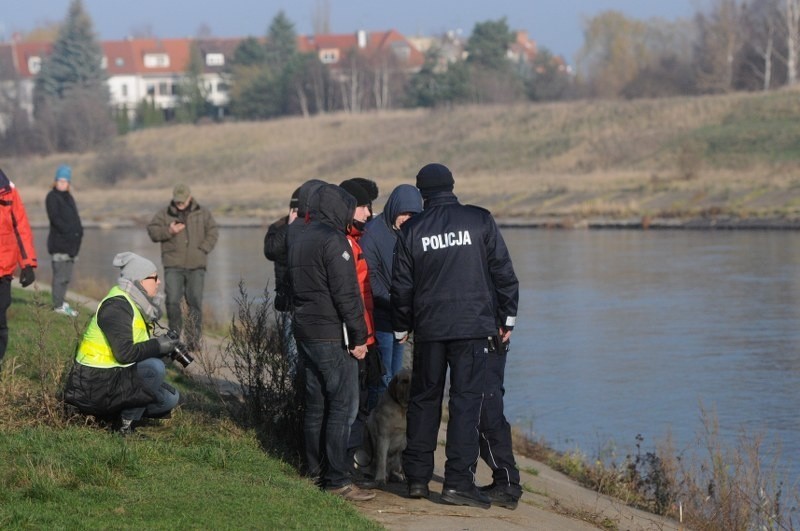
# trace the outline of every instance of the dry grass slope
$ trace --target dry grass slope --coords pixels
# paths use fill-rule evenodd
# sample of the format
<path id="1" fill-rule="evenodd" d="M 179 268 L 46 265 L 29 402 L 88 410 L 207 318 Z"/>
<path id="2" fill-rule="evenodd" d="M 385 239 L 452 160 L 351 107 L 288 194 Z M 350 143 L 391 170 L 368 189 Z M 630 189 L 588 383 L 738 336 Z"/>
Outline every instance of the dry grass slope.
<path id="1" fill-rule="evenodd" d="M 265 224 L 283 213 L 291 190 L 310 177 L 336 182 L 358 175 L 375 179 L 383 191 L 377 207 L 395 185 L 412 181 L 419 167 L 434 160 L 451 166 L 457 179 L 456 192 L 462 200 L 486 206 L 501 218 L 628 218 L 728 216 L 791 219 L 800 216 L 800 145 L 800 101 L 792 91 L 764 95 L 740 94 L 724 96 L 619 102 L 604 101 L 471 107 L 435 111 L 415 110 L 351 116 L 339 114 L 306 119 L 293 118 L 254 123 L 167 127 L 140 131 L 117 140 L 126 153 L 144 162 L 149 171 L 143 179 L 124 179 L 111 186 L 97 175 L 98 153 L 72 154 L 0 162 L 21 188 L 28 203 L 41 204 L 55 166 L 65 162 L 74 165 L 75 191 L 84 217 L 90 221 L 147 221 L 154 209 L 168 201 L 170 186 L 179 181 L 190 183 L 199 202 L 211 207 L 220 219 L 236 219 Z M 33 209 L 34 222 L 43 220 L 43 209 Z"/>

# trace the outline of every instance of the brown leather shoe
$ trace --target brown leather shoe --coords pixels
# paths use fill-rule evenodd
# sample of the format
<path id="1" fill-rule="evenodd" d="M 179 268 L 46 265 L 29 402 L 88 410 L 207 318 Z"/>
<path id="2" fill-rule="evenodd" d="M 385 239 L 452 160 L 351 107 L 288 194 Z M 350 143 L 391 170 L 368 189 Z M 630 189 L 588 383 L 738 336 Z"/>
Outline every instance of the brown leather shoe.
<path id="1" fill-rule="evenodd" d="M 327 492 L 341 497 L 349 501 L 356 501 L 356 502 L 372 500 L 376 495 L 374 492 L 360 488 L 353 483 L 334 489 L 326 489 Z"/>

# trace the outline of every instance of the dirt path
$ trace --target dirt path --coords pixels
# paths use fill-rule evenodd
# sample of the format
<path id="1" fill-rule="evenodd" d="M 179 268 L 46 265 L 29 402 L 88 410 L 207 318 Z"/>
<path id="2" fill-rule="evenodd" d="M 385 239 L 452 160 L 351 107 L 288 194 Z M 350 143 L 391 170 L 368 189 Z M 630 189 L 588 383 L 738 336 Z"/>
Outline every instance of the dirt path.
<path id="1" fill-rule="evenodd" d="M 493 507 L 487 510 L 446 505 L 440 502 L 445 459 L 444 447 L 441 443 L 436 451 L 434 479 L 430 484 L 431 496 L 429 500 L 413 500 L 405 497 L 405 485 L 394 483 L 379 492 L 375 500 L 356 504 L 362 513 L 391 530 L 437 531 L 452 530 L 518 530 L 522 529 L 572 531 L 599 529 L 640 530 L 677 530 L 682 528 L 675 522 L 625 506 L 620 502 L 586 489 L 542 463 L 526 458 L 518 458 L 524 493 L 516 510 Z M 481 462 L 478 471 L 478 484 L 483 485 L 492 481 L 489 468 Z M 445 432 L 443 425 L 439 433 L 439 440 L 444 442 Z"/>
<path id="2" fill-rule="evenodd" d="M 438 436 L 440 443 L 436 450 L 434 477 L 430 484 L 431 496 L 429 500 L 413 500 L 406 497 L 405 484 L 392 483 L 382 490 L 378 490 L 375 500 L 354 504 L 361 513 L 391 530 L 437 531 L 460 530 L 518 530 L 577 531 L 597 529 L 638 530 L 680 530 L 684 528 L 676 522 L 628 507 L 621 502 L 582 487 L 572 480 L 538 461 L 517 456 L 524 493 L 517 508 L 513 511 L 495 506 L 487 510 L 446 505 L 440 502 L 445 459 L 443 442 L 447 436 L 443 425 Z M 224 393 L 238 393 L 239 389 L 231 372 L 224 364 L 222 352 L 223 343 L 219 338 L 205 337 L 203 351 L 188 368 L 188 372 L 201 382 L 212 385 Z M 95 311 L 98 301 L 69 291 L 68 298 L 80 304 L 84 311 Z M 489 468 L 481 462 L 478 469 L 477 484 L 482 485 L 492 482 Z M 46 284 L 38 283 L 38 289 L 50 289 Z"/>

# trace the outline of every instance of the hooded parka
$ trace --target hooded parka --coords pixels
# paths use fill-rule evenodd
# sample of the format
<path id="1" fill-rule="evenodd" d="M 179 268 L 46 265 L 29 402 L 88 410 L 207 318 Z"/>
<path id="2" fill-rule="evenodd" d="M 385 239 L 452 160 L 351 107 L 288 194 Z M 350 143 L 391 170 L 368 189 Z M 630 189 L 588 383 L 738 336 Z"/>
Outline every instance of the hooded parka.
<path id="1" fill-rule="evenodd" d="M 293 296 L 295 336 L 298 341 L 343 341 L 343 322 L 346 327 L 349 345 L 364 345 L 367 340 L 367 330 L 364 314 L 364 307 L 356 276 L 353 251 L 345 235 L 347 225 L 353 218 L 355 207 L 355 199 L 339 186 L 327 184 L 318 187 L 309 202 L 308 210 L 315 213 L 312 219 L 290 227 L 288 247 L 288 270 Z"/>

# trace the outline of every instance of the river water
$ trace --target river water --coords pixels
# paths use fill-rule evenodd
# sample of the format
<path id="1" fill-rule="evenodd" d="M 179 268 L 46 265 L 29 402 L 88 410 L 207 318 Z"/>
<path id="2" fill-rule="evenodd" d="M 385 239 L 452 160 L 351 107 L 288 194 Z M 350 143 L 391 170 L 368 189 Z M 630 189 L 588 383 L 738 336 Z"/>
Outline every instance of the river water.
<path id="1" fill-rule="evenodd" d="M 646 449 L 670 435 L 678 452 L 698 449 L 696 436 L 702 432 L 701 408 L 716 417 L 723 440 L 733 445 L 740 434 L 764 437 L 764 456 L 775 456 L 790 485 L 800 480 L 800 299 L 800 233 L 792 231 L 587 231 L 507 229 L 503 230 L 521 285 L 521 302 L 506 375 L 506 413 L 512 423 L 561 450 L 581 449 L 588 457 L 623 456 L 634 448 L 636 435 L 642 435 Z M 262 255 L 264 228 L 229 228 L 220 230 L 219 244 L 209 257 L 205 301 L 218 320 L 228 319 L 234 307 L 233 296 L 241 278 L 251 295 L 259 296 L 268 282 L 272 286 L 272 267 Z M 114 253 L 130 249 L 160 264 L 159 247 L 151 242 L 143 229 L 87 230 L 75 277 L 75 284 L 91 280 L 108 288 L 118 272 L 110 264 Z M 51 281 L 45 230 L 35 230 L 41 264 L 40 279 Z"/>

